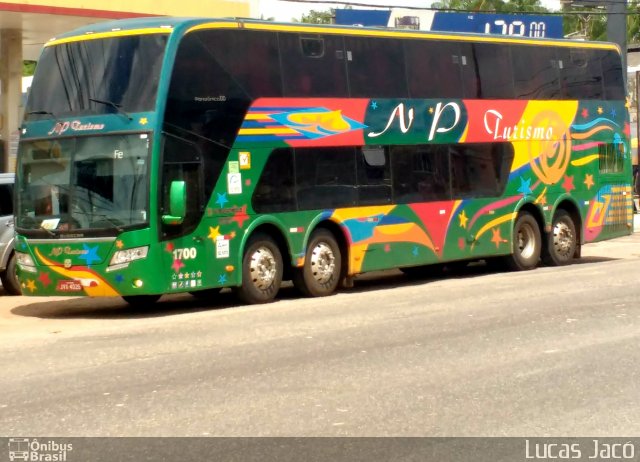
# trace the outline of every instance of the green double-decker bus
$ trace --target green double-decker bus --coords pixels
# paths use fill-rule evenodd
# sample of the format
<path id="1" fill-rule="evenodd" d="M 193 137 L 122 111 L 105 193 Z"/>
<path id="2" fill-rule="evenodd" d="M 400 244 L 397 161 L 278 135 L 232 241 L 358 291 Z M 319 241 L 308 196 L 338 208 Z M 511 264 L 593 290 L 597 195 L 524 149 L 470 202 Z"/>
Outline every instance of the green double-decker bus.
<path id="1" fill-rule="evenodd" d="M 244 20 L 145 18 L 92 25 L 51 40 L 43 49 L 25 111 L 17 164 L 16 251 L 23 294 L 30 295 L 122 296 L 130 302 L 153 301 L 163 294 L 188 292 L 207 297 L 229 286 L 248 304 L 272 301 L 284 280 L 290 280 L 306 296 L 327 296 L 362 272 L 399 268 L 412 275 L 472 260 L 499 261 L 514 270 L 529 270 L 540 264 L 564 265 L 579 257 L 582 244 L 626 235 L 632 231 L 631 165 L 628 116 L 619 50 L 613 44 L 278 23 Z"/>

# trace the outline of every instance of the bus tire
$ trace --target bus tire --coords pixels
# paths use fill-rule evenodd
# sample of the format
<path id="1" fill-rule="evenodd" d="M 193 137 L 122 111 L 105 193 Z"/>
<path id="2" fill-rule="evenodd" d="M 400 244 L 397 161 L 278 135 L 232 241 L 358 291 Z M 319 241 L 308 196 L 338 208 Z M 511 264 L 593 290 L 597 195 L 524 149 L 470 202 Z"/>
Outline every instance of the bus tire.
<path id="1" fill-rule="evenodd" d="M 303 267 L 294 269 L 292 280 L 296 288 L 306 296 L 315 297 L 328 296 L 335 292 L 339 284 L 342 266 L 342 258 L 339 246 L 335 238 L 331 232 L 325 229 L 317 229 L 311 236 L 308 243 Z"/>
<path id="2" fill-rule="evenodd" d="M 125 300 L 129 305 L 137 307 L 143 307 L 146 305 L 152 305 L 160 299 L 161 295 L 136 295 L 134 296 L 122 296 L 123 300 Z"/>
<path id="3" fill-rule="evenodd" d="M 521 271 L 534 269 L 538 264 L 540 259 L 542 243 L 541 240 L 541 233 L 536 219 L 529 212 L 520 212 L 514 225 L 512 238 L 513 242 L 512 254 L 506 257 L 505 261 L 510 270 Z"/>
<path id="4" fill-rule="evenodd" d="M 16 257 L 14 252 L 12 252 L 8 260 L 6 268 L 4 272 L 0 274 L 0 278 L 4 289 L 7 294 L 14 295 L 21 295 L 21 290 L 19 281 L 17 277 L 16 268 Z"/>
<path id="5" fill-rule="evenodd" d="M 237 295 L 242 302 L 249 304 L 267 303 L 273 300 L 279 291 L 283 275 L 283 264 L 281 252 L 273 239 L 266 234 L 258 233 L 250 237 L 243 257 L 242 268 L 242 285 L 236 289 Z"/>
<path id="6" fill-rule="evenodd" d="M 560 209 L 555 212 L 552 224 L 552 230 L 547 237 L 547 245 L 542 254 L 542 258 L 544 263 L 550 266 L 561 266 L 571 263 L 576 253 L 577 243 L 577 239 L 576 228 L 572 218 L 565 210 Z"/>

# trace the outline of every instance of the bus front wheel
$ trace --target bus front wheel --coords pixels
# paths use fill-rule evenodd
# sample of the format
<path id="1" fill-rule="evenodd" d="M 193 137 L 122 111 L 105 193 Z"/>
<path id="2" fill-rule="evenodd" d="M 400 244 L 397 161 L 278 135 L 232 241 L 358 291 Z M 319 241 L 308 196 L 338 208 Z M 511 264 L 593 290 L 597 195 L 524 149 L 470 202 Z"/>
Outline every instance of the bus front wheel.
<path id="1" fill-rule="evenodd" d="M 242 270 L 242 285 L 236 289 L 237 294 L 241 301 L 250 304 L 266 303 L 272 301 L 279 291 L 283 275 L 283 265 L 281 252 L 272 238 L 264 234 L 255 234 L 249 241 L 243 257 Z"/>
<path id="2" fill-rule="evenodd" d="M 571 263 L 576 252 L 577 238 L 575 225 L 570 215 L 564 210 L 559 209 L 553 218 L 552 229 L 547 238 L 547 245 L 542 257 L 545 264 L 552 266 L 559 266 Z"/>
<path id="3" fill-rule="evenodd" d="M 517 218 L 513 230 L 513 243 L 512 254 L 507 257 L 506 262 L 510 269 L 518 271 L 529 270 L 535 268 L 540 260 L 542 243 L 540 230 L 536 220 L 529 212 L 521 212 Z"/>
<path id="4" fill-rule="evenodd" d="M 319 229 L 312 234 L 308 242 L 304 265 L 302 268 L 295 268 L 293 275 L 293 282 L 296 288 L 301 291 L 304 295 L 314 297 L 326 296 L 332 294 L 336 289 L 340 281 L 340 277 L 342 265 L 342 260 L 339 246 L 332 233 L 324 229 Z"/>

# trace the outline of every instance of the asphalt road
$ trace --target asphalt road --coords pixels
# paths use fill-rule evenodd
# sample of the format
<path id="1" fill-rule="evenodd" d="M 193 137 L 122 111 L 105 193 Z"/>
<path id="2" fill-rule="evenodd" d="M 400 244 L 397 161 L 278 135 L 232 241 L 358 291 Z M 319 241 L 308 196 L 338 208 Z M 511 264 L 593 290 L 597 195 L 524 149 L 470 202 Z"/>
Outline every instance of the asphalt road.
<path id="1" fill-rule="evenodd" d="M 283 291 L 281 300 L 265 306 L 242 306 L 228 293 L 206 304 L 187 295 L 167 297 L 151 308 L 133 309 L 117 299 L 2 297 L 0 304 L 0 431 L 2 435 L 103 436 L 496 436 L 640 435 L 640 232 L 632 236 L 584 247 L 583 258 L 575 265 L 516 273 L 495 273 L 479 265 L 441 279 L 414 281 L 394 272 L 359 279 L 354 289 L 324 299 L 300 299 L 291 288 Z"/>

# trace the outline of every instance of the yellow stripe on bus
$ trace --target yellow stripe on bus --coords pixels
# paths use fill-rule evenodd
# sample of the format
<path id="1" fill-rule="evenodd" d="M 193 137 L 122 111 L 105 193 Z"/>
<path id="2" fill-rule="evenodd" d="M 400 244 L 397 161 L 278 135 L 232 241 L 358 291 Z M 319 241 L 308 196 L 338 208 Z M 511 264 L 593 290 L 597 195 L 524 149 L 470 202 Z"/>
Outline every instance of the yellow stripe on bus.
<path id="1" fill-rule="evenodd" d="M 618 46 L 612 43 L 583 42 L 566 40 L 552 40 L 548 39 L 540 40 L 510 37 L 506 39 L 501 36 L 462 35 L 453 33 L 449 34 L 434 33 L 427 31 L 421 33 L 395 29 L 381 30 L 376 30 L 364 28 L 347 28 L 336 26 L 303 26 L 294 24 L 241 22 L 235 23 L 217 23 L 213 22 L 198 25 L 188 29 L 186 33 L 200 30 L 213 29 L 241 29 L 291 32 L 320 33 L 359 36 L 386 37 L 397 37 L 454 41 L 500 43 L 511 43 L 538 46 L 553 46 L 598 49 L 610 49 L 619 51 Z"/>
<path id="2" fill-rule="evenodd" d="M 287 128 L 255 128 L 253 129 L 240 129 L 239 135 L 278 135 L 295 134 L 299 134 L 299 132 L 295 130 Z"/>
<path id="3" fill-rule="evenodd" d="M 272 120 L 269 114 L 262 114 L 254 113 L 252 114 L 248 114 L 245 116 L 245 120 Z"/>
<path id="4" fill-rule="evenodd" d="M 166 27 L 157 27 L 155 28 L 136 29 L 126 30 L 114 30 L 106 32 L 88 33 L 81 35 L 58 39 L 52 39 L 43 45 L 46 47 L 75 42 L 100 39 L 108 38 L 155 34 L 170 34 L 173 29 Z"/>

